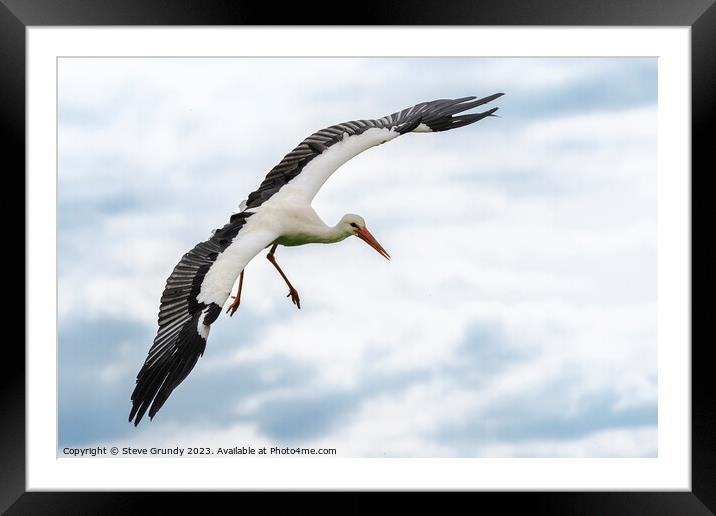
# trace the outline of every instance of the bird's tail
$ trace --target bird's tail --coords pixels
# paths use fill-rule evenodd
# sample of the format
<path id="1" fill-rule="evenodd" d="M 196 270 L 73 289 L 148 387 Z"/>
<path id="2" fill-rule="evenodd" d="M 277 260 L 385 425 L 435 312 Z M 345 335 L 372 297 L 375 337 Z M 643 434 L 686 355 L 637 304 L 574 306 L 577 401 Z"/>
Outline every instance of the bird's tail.
<path id="1" fill-rule="evenodd" d="M 490 102 L 505 94 L 497 93 L 492 95 L 478 99 L 474 96 L 465 97 L 456 99 L 443 99 L 422 103 L 400 113 L 390 115 L 402 121 L 396 130 L 402 134 L 409 132 L 435 132 L 444 131 L 465 126 L 494 115 L 498 108 L 496 107 L 480 113 L 473 113 L 455 116 L 459 113 Z"/>
<path id="2" fill-rule="evenodd" d="M 209 326 L 205 324 L 202 312 L 198 312 L 180 327 L 167 333 L 159 332 L 144 364 L 137 376 L 136 385 L 131 397 L 132 407 L 129 417 L 130 422 L 134 421 L 135 427 L 139 423 L 148 409 L 150 420 L 157 413 L 173 391 L 188 375 L 204 352 L 209 332 Z"/>

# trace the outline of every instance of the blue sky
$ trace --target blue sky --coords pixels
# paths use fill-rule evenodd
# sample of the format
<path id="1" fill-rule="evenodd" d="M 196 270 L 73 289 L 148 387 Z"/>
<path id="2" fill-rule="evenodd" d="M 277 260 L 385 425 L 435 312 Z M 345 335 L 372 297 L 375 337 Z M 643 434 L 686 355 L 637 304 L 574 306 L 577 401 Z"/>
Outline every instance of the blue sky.
<path id="1" fill-rule="evenodd" d="M 341 456 L 532 457 L 629 457 L 657 455 L 656 284 L 656 118 L 657 66 L 656 59 L 419 58 L 415 59 L 72 59 L 59 60 L 59 445 L 299 445 L 336 447 Z M 247 267 L 241 308 L 233 318 L 223 316 L 215 323 L 203 358 L 154 419 L 134 428 L 127 421 L 134 378 L 155 335 L 158 302 L 166 278 L 181 255 L 226 220 L 271 167 L 313 130 L 347 120 L 380 117 L 422 101 L 499 91 L 500 117 L 447 133 L 409 135 L 360 155 L 338 171 L 318 195 L 313 206 L 332 225 L 346 212 L 361 214 L 393 259 L 388 263 L 355 238 L 336 245 L 278 249 L 278 259 L 302 296 L 300 312 L 286 298 L 282 281 L 261 255 Z"/>

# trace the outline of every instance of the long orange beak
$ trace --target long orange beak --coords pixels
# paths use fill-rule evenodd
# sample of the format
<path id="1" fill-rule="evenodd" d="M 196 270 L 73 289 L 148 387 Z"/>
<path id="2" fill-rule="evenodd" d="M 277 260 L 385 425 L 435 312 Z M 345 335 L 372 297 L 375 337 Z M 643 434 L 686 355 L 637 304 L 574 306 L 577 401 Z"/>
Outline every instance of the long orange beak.
<path id="1" fill-rule="evenodd" d="M 366 228 L 361 228 L 355 235 L 368 244 L 380 254 L 387 259 L 390 260 L 390 256 L 380 244 Z"/>

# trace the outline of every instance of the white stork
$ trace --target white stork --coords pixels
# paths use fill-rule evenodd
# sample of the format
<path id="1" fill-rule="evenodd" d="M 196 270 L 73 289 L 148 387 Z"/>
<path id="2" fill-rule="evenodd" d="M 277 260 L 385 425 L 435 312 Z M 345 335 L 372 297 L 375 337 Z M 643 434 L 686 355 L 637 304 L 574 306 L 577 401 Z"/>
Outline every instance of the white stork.
<path id="1" fill-rule="evenodd" d="M 440 132 L 468 125 L 494 114 L 497 107 L 478 113 L 455 115 L 499 98 L 502 92 L 479 99 L 473 96 L 456 99 L 444 99 L 421 103 L 379 119 L 352 121 L 332 126 L 312 134 L 288 154 L 268 174 L 258 189 L 250 194 L 226 225 L 214 231 L 208 240 L 200 243 L 182 257 L 167 280 L 162 296 L 158 319 L 159 329 L 145 361 L 137 376 L 129 419 L 137 426 L 148 409 L 151 420 L 174 389 L 186 378 L 204 351 L 211 324 L 217 319 L 238 277 L 238 291 L 227 311 L 232 316 L 239 306 L 245 267 L 261 250 L 271 247 L 267 257 L 287 284 L 292 302 L 300 309 L 300 299 L 297 291 L 276 262 L 275 253 L 278 245 L 294 246 L 312 243 L 335 243 L 356 235 L 388 260 L 389 255 L 367 229 L 363 217 L 346 213 L 335 226 L 326 225 L 310 205 L 323 184 L 339 167 L 365 150 L 411 132 Z"/>

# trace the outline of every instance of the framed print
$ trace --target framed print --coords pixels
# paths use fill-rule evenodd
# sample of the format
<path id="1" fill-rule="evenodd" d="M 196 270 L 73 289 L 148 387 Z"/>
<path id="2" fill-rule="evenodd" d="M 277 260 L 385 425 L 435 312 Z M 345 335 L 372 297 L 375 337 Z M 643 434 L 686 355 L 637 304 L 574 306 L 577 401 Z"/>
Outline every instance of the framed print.
<path id="1" fill-rule="evenodd" d="M 16 159 L 26 173 L 26 350 L 14 361 L 26 369 L 6 378 L 4 509 L 21 515 L 79 503 L 70 491 L 102 491 L 84 499 L 88 513 L 140 503 L 128 491 L 471 491 L 554 515 L 580 503 L 586 513 L 623 512 L 639 505 L 654 514 L 708 514 L 716 504 L 711 488 L 713 411 L 706 384 L 704 344 L 691 337 L 691 168 L 704 166 L 707 119 L 713 112 L 715 8 L 707 1 L 660 6 L 539 3 L 529 14 L 504 3 L 478 11 L 466 3 L 387 12 L 379 6 L 356 15 L 356 26 L 281 19 L 290 15 L 187 3 L 164 13 L 155 7 L 5 2 L 3 13 L 5 109 Z"/>

